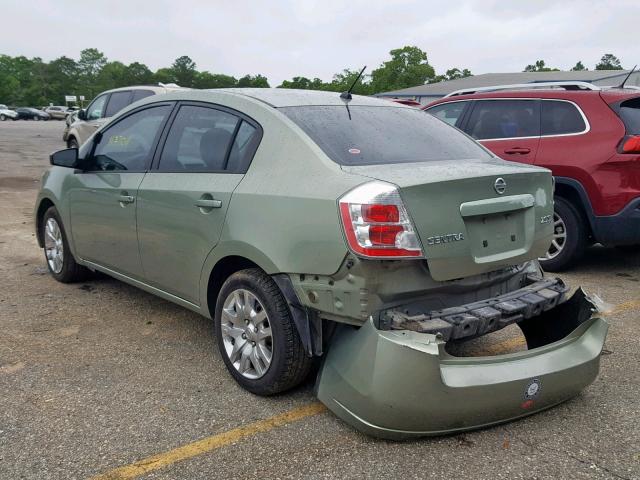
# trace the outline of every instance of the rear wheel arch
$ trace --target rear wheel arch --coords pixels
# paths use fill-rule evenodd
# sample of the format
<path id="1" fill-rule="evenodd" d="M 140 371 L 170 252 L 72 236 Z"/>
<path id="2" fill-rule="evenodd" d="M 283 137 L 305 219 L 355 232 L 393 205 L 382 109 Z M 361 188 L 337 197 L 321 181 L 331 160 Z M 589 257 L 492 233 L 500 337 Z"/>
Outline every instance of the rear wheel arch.
<path id="1" fill-rule="evenodd" d="M 218 295 L 225 281 L 233 274 L 241 270 L 253 268 L 262 268 L 250 259 L 241 256 L 235 255 L 231 255 L 222 258 L 215 264 L 208 277 L 206 298 L 207 306 L 207 312 L 213 319 L 215 315 L 216 304 Z"/>
<path id="2" fill-rule="evenodd" d="M 571 204 L 578 212 L 582 217 L 585 223 L 588 227 L 588 232 L 589 236 L 593 236 L 594 228 L 594 216 L 592 207 L 587 194 L 583 186 L 577 181 L 570 178 L 556 177 L 555 196 L 562 198 Z"/>

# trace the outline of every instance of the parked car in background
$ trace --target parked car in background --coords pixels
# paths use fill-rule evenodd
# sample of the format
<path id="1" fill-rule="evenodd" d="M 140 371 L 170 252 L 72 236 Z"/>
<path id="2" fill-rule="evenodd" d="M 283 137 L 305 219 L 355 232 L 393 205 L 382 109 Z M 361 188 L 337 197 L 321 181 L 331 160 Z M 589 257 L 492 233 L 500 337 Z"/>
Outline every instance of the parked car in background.
<path id="1" fill-rule="evenodd" d="M 49 115 L 51 119 L 62 120 L 66 119 L 70 112 L 69 108 L 65 106 L 49 106 L 43 110 Z"/>
<path id="2" fill-rule="evenodd" d="M 127 106 L 137 101 L 153 95 L 166 93 L 182 89 L 176 84 L 160 84 L 156 86 L 137 86 L 118 88 L 101 93 L 84 109 L 79 110 L 75 118 L 75 122 L 70 125 L 63 137 L 69 147 L 77 147 L 81 145 L 102 125 L 111 117 Z"/>
<path id="3" fill-rule="evenodd" d="M 20 107 L 15 109 L 18 115 L 16 119 L 21 120 L 37 120 L 35 121 L 44 120 L 49 120 L 50 118 L 49 114 L 41 110 L 35 108 L 27 107 Z"/>
<path id="4" fill-rule="evenodd" d="M 417 101 L 412 99 L 400 98 L 385 98 L 388 100 L 405 105 L 415 107 L 421 107 L 421 103 Z"/>
<path id="5" fill-rule="evenodd" d="M 77 119 L 77 115 L 79 111 L 79 109 L 72 109 L 66 117 L 65 120 L 65 129 L 64 127 L 62 138 L 65 143 L 67 142 L 68 137 L 71 126 Z"/>
<path id="6" fill-rule="evenodd" d="M 555 180 L 554 238 L 549 250 L 540 260 L 545 270 L 558 271 L 569 267 L 579 259 L 588 245 L 597 242 L 609 246 L 640 245 L 640 91 L 636 88 L 600 88 L 581 81 L 489 87 L 455 92 L 425 107 L 427 112 L 464 131 L 503 159 L 546 167 L 552 170 Z"/>
<path id="7" fill-rule="evenodd" d="M 0 104 L 0 121 L 12 120 L 16 120 L 18 116 L 18 114 L 16 111 L 9 109 L 6 105 L 2 104 Z"/>
<path id="8" fill-rule="evenodd" d="M 560 279 L 544 277 L 535 258 L 545 253 L 552 238 L 553 190 L 550 170 L 501 160 L 459 131 L 414 108 L 379 99 L 328 92 L 264 88 L 175 92 L 142 100 L 118 113 L 81 146 L 51 154 L 52 167 L 43 177 L 34 212 L 37 238 L 52 277 L 61 282 L 81 281 L 90 270 L 100 271 L 213 319 L 220 356 L 238 384 L 258 395 L 272 395 L 300 384 L 312 369 L 313 356 L 327 355 L 318 377 L 317 396 L 337 415 L 369 434 L 392 438 L 456 432 L 518 418 L 551 407 L 577 394 L 596 377 L 607 325 L 581 290 L 567 299 L 568 289 Z M 445 345 L 481 336 L 517 322 L 531 349 L 501 356 L 456 358 L 445 352 Z"/>

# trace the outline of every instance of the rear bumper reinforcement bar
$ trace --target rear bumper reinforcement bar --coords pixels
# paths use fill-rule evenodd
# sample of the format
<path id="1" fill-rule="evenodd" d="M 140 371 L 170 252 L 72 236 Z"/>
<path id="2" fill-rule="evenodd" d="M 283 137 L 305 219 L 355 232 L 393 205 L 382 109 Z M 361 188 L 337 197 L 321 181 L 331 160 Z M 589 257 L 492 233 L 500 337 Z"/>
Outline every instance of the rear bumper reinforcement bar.
<path id="1" fill-rule="evenodd" d="M 410 330 L 420 333 L 439 334 L 444 341 L 468 339 L 489 333 L 503 328 L 510 324 L 519 322 L 534 317 L 557 306 L 566 300 L 566 294 L 569 289 L 559 278 L 543 279 L 529 275 L 527 285 L 517 290 L 485 300 L 416 315 L 407 315 L 399 309 L 392 309 L 381 312 L 381 325 L 388 325 L 391 330 Z"/>

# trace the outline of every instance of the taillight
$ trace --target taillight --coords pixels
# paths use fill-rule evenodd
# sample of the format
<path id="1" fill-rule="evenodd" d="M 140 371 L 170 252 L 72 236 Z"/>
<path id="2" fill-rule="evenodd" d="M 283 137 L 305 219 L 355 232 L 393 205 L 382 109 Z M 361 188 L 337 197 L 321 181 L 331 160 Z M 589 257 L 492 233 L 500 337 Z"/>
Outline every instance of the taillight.
<path id="1" fill-rule="evenodd" d="M 621 144 L 621 153 L 631 153 L 635 154 L 640 153 L 640 136 L 628 136 L 624 138 Z"/>
<path id="2" fill-rule="evenodd" d="M 416 233 L 396 187 L 390 184 L 375 181 L 360 186 L 349 192 L 339 200 L 339 207 L 346 238 L 350 249 L 358 255 L 373 258 L 387 258 L 418 257 L 422 256 L 422 250 Z"/>

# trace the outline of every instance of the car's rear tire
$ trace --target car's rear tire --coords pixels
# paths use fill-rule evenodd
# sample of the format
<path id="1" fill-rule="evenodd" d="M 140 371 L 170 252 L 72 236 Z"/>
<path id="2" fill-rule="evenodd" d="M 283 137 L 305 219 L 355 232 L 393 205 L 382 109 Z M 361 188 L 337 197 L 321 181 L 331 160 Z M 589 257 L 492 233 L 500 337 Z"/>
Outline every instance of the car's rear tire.
<path id="1" fill-rule="evenodd" d="M 255 394 L 262 395 L 273 395 L 295 387 L 307 377 L 312 365 L 312 358 L 307 355 L 300 339 L 287 303 L 278 287 L 271 277 L 257 267 L 236 272 L 225 281 L 218 295 L 215 312 L 214 321 L 218 346 L 224 362 L 232 376 L 242 387 Z"/>
<path id="2" fill-rule="evenodd" d="M 6 121 L 7 117 L 3 114 L 0 114 L 0 121 Z"/>
<path id="3" fill-rule="evenodd" d="M 546 255 L 539 259 L 542 267 L 545 271 L 555 272 L 567 269 L 580 259 L 584 252 L 588 243 L 588 236 L 587 227 L 584 218 L 576 208 L 568 201 L 560 197 L 556 197 L 553 220 L 554 224 L 554 239 Z"/>
<path id="4" fill-rule="evenodd" d="M 52 206 L 45 213 L 42 218 L 41 229 L 44 241 L 44 253 L 48 268 L 53 278 L 62 283 L 71 283 L 85 280 L 88 276 L 89 270 L 77 263 L 70 250 L 69 245 L 65 231 L 57 209 Z"/>
<path id="5" fill-rule="evenodd" d="M 39 121 L 40 120 L 39 115 L 38 117 L 37 115 L 33 117 L 32 120 L 37 121 Z"/>
<path id="6" fill-rule="evenodd" d="M 74 138 L 76 137 L 72 137 L 67 140 L 67 147 L 70 148 L 79 148 L 79 146 L 78 141 Z"/>

